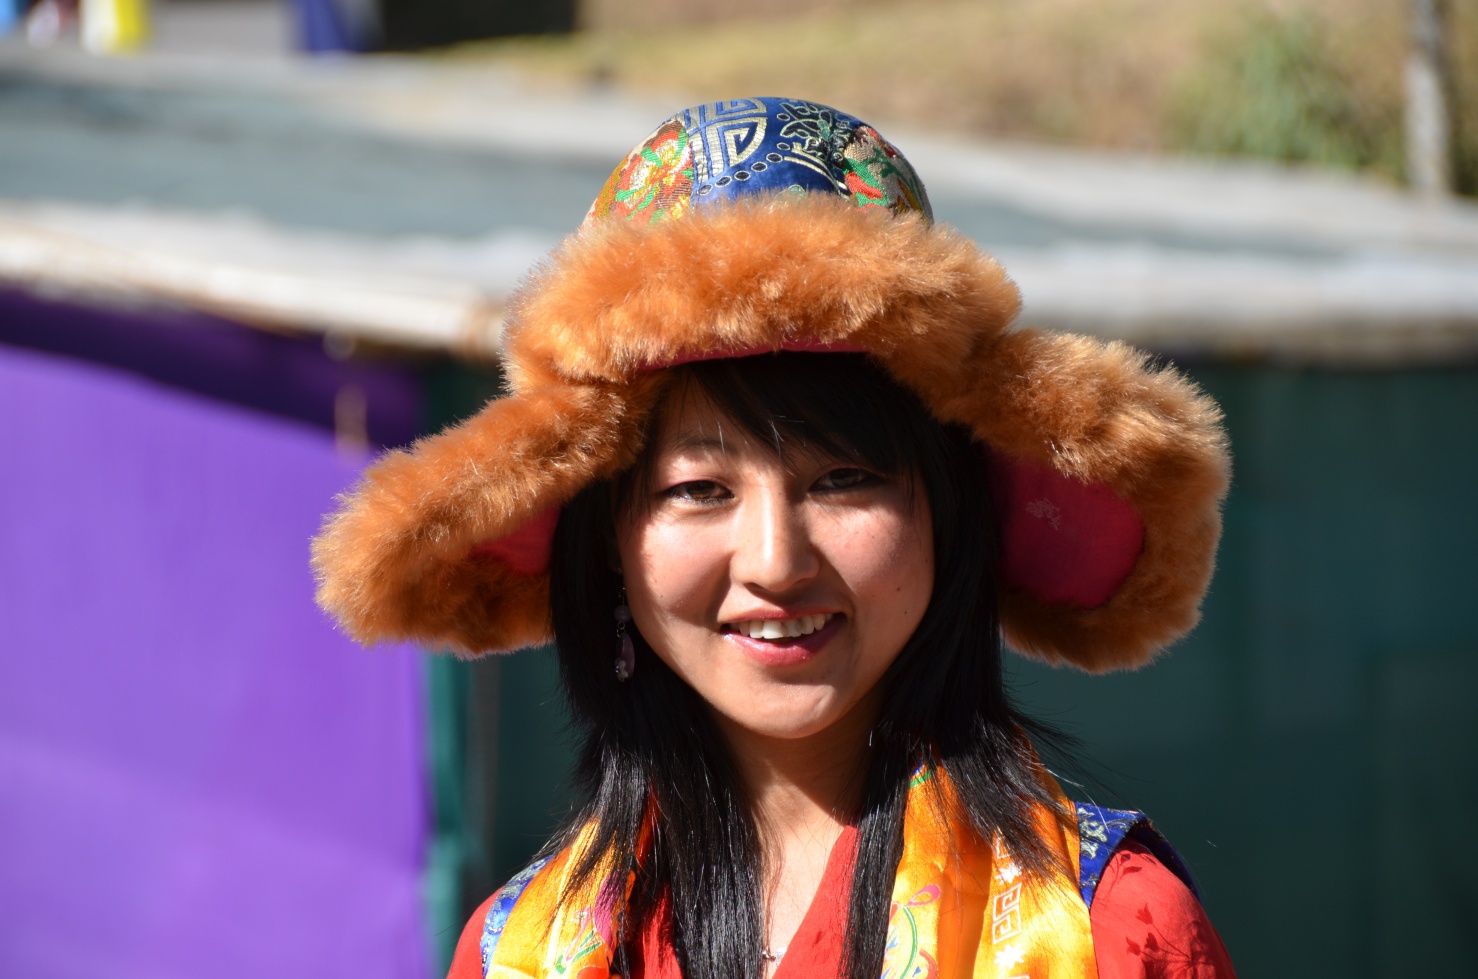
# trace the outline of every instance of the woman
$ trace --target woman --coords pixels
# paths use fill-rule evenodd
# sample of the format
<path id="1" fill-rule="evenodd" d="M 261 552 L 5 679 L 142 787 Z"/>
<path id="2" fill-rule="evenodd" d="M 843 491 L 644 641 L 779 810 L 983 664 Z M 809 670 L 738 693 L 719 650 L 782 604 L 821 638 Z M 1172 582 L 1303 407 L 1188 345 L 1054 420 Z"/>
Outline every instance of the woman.
<path id="1" fill-rule="evenodd" d="M 1020 653 L 1097 672 L 1141 664 L 1192 626 L 1211 571 L 1228 466 L 1217 409 L 1189 383 L 1118 344 L 1007 329 L 1020 300 L 1000 267 L 961 237 L 932 225 L 927 197 L 913 169 L 875 130 L 835 110 L 798 100 L 753 99 L 696 107 L 669 119 L 615 170 L 582 228 L 523 290 L 505 337 L 510 394 L 462 425 L 380 462 L 314 545 L 321 600 L 362 641 L 413 638 L 480 653 L 555 641 L 581 746 L 578 773 L 585 799 L 566 829 L 468 921 L 452 976 L 810 977 L 1231 975 L 1224 951 L 1169 849 L 1140 816 L 1067 801 L 1032 749 L 1033 724 L 1010 708 L 1000 677 L 1001 634 Z"/>

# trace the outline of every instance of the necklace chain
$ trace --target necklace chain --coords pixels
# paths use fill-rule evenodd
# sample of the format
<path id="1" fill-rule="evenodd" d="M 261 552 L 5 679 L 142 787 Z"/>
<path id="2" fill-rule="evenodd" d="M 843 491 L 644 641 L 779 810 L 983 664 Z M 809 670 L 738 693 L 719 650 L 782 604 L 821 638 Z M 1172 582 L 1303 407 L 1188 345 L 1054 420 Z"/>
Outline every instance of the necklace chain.
<path id="1" fill-rule="evenodd" d="M 764 944 L 761 949 L 760 954 L 762 961 L 769 962 L 775 962 L 784 956 L 787 950 L 788 946 L 779 948 L 772 951 L 768 944 Z"/>

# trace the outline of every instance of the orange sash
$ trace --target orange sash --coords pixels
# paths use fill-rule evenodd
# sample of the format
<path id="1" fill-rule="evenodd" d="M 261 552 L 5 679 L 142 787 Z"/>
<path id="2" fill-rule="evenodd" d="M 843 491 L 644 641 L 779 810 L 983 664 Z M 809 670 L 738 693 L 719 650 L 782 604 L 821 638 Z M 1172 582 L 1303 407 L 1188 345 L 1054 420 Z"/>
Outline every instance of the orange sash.
<path id="1" fill-rule="evenodd" d="M 1076 886 L 1080 838 L 1071 823 L 1065 827 L 1044 809 L 1039 815 L 1039 833 L 1069 873 L 1056 883 L 1028 879 L 1003 846 L 984 844 L 953 816 L 952 786 L 940 774 L 932 787 L 930 772 L 921 772 L 912 782 L 904 824 L 904 850 L 893 889 L 882 979 L 1026 979 L 1095 979 L 1097 974 L 1089 912 Z M 612 911 L 619 888 L 629 887 L 630 874 L 612 875 L 560 909 L 559 898 L 572 865 L 571 854 L 588 840 L 584 834 L 571 847 L 511 882 L 495 899 L 483 945 L 487 979 L 529 979 L 567 976 L 576 979 L 610 979 Z M 1055 796 L 1067 805 L 1055 783 L 1050 784 Z"/>

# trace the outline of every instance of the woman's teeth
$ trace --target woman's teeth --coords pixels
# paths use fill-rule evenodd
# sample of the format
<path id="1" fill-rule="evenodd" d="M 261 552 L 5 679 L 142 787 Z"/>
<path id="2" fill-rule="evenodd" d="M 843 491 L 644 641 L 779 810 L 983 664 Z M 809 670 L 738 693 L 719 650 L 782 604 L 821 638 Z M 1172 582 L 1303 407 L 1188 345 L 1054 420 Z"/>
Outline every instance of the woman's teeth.
<path id="1" fill-rule="evenodd" d="M 834 617 L 835 613 L 823 613 L 782 620 L 745 620 L 734 623 L 730 626 L 734 631 L 754 639 L 763 639 L 774 640 L 808 635 L 821 628 Z"/>

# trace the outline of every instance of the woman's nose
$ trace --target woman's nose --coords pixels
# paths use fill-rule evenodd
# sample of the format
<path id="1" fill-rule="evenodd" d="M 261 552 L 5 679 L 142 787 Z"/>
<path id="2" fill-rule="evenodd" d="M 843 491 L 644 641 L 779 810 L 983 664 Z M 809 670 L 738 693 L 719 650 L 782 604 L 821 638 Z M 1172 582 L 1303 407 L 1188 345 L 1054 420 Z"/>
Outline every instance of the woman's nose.
<path id="1" fill-rule="evenodd" d="M 737 581 L 768 593 L 780 594 L 793 589 L 816 575 L 820 567 L 820 558 L 811 540 L 801 508 L 783 492 L 770 491 L 752 495 L 743 502 L 730 571 Z"/>

